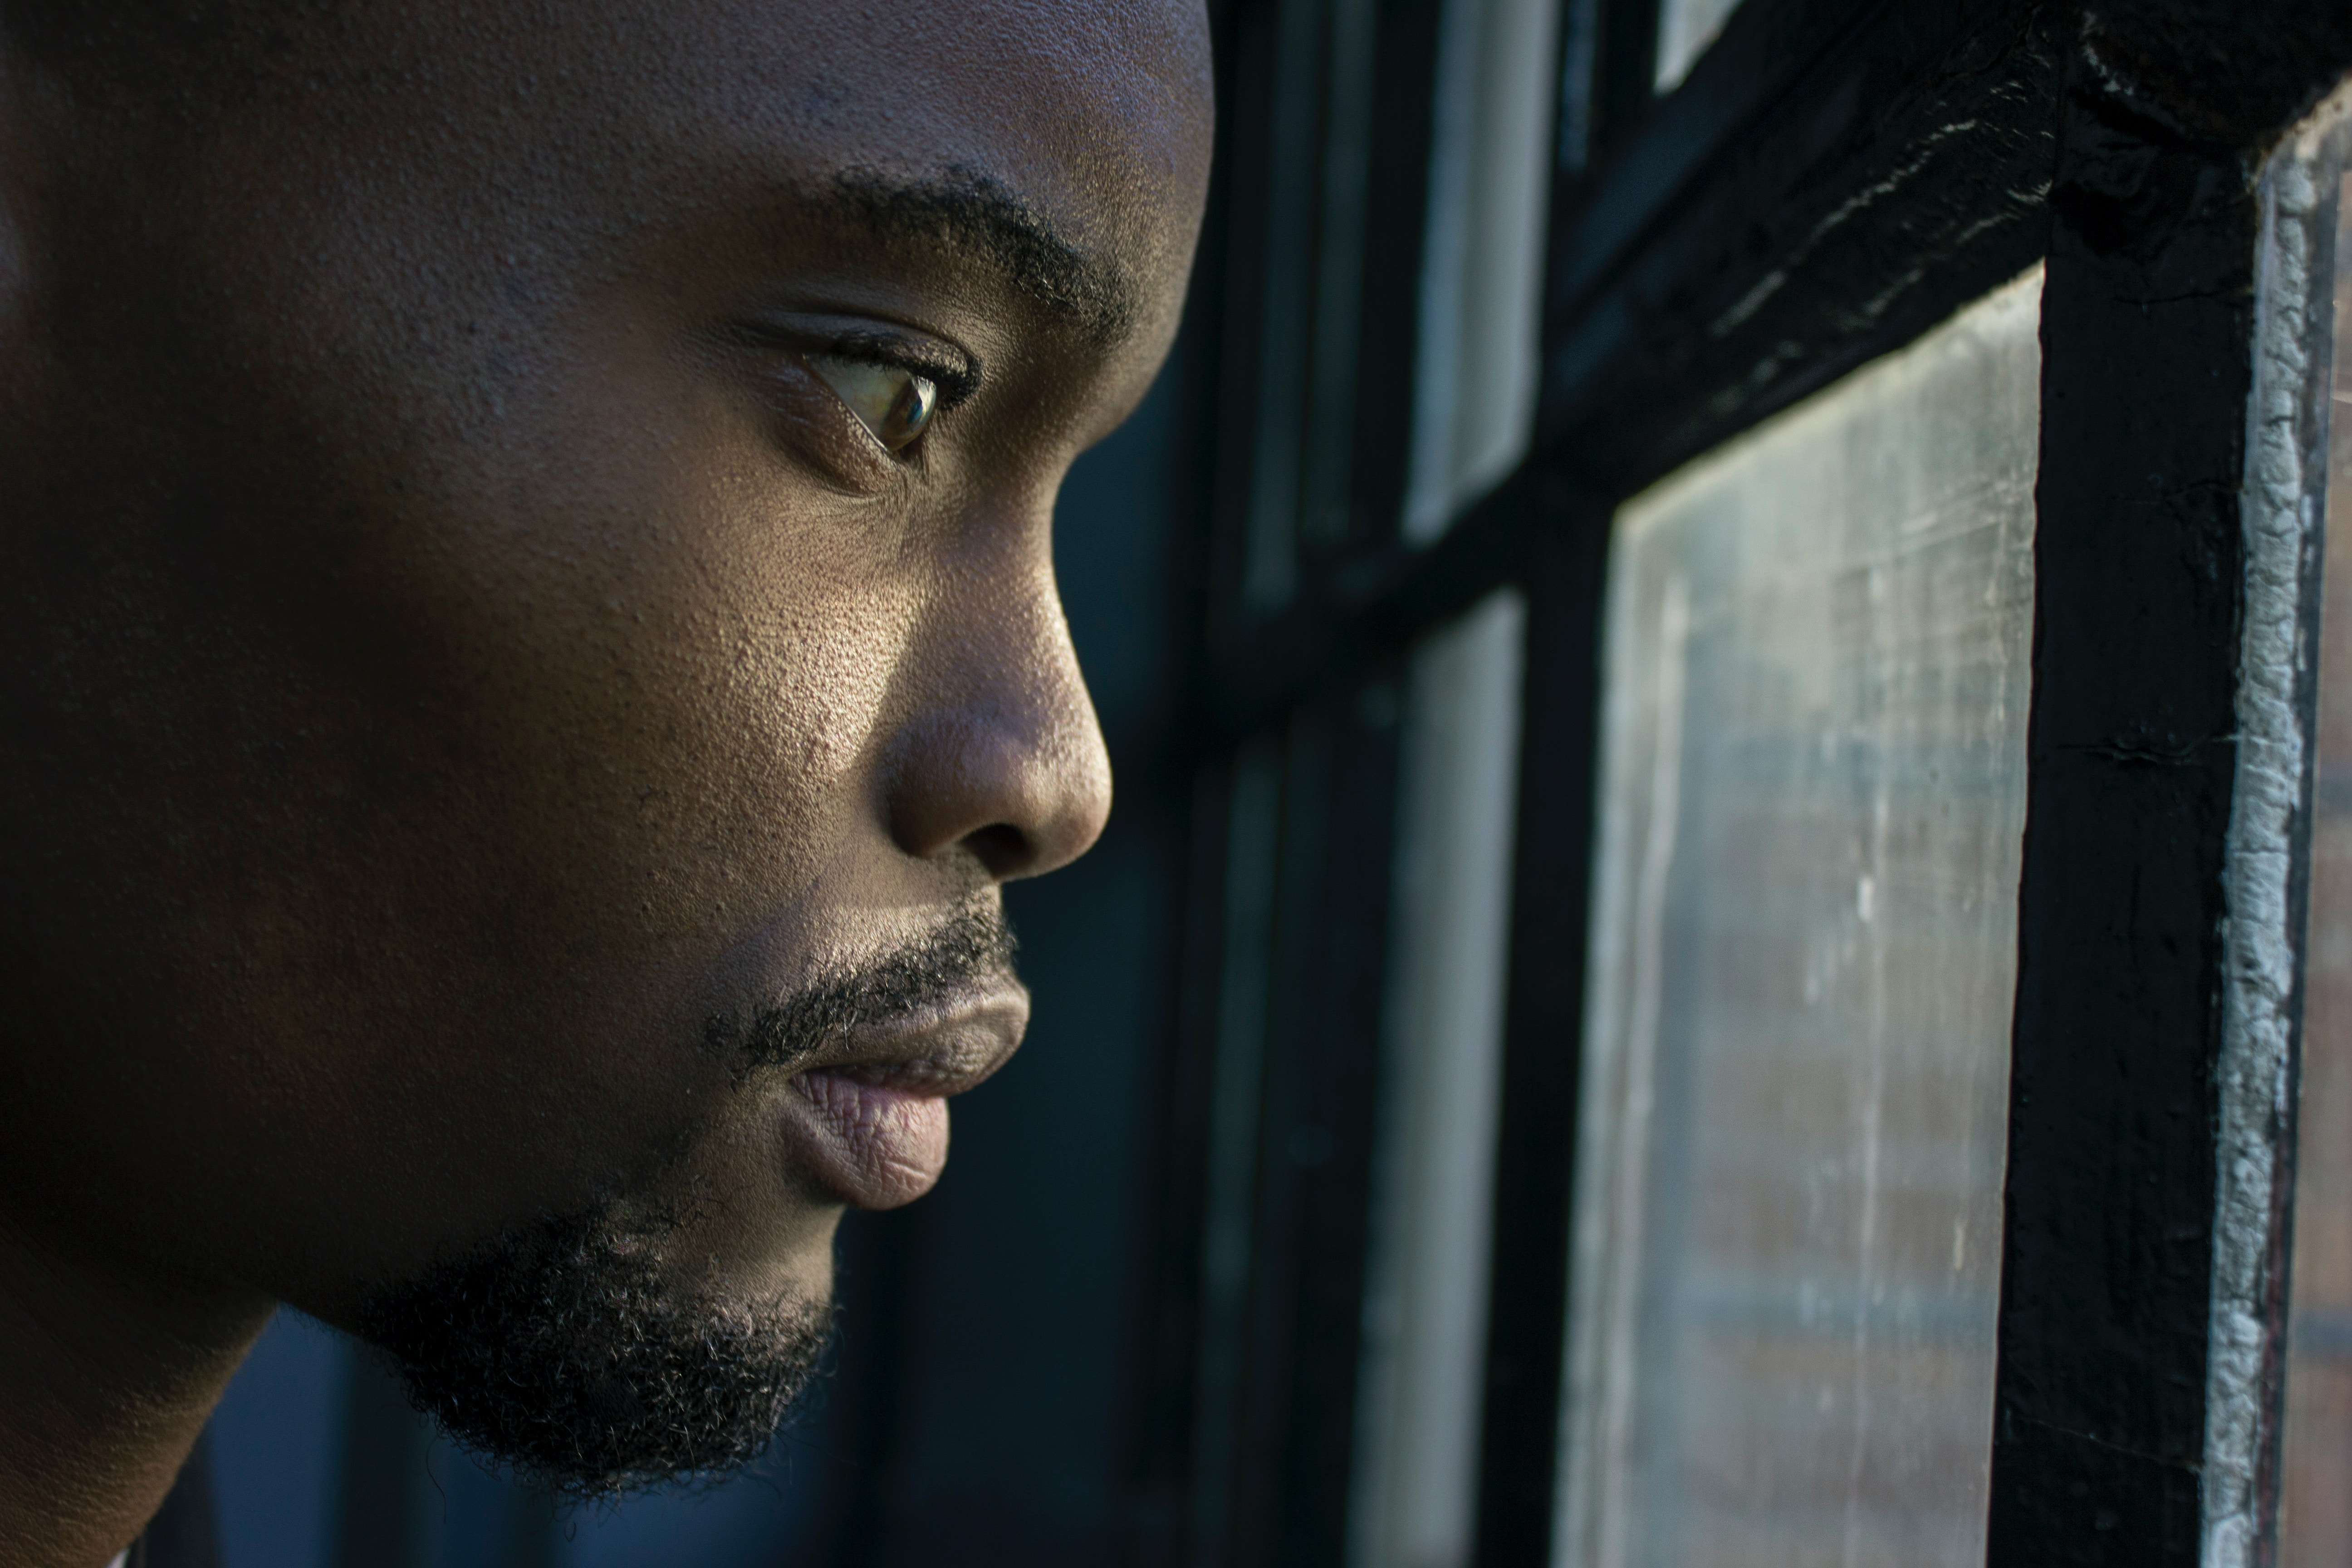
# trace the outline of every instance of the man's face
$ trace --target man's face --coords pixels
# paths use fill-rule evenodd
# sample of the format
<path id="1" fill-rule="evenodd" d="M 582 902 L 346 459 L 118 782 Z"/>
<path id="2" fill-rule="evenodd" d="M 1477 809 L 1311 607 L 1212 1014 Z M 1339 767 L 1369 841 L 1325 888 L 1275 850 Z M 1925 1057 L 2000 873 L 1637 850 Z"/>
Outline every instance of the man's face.
<path id="1" fill-rule="evenodd" d="M 0 855 L 10 1016 L 0 1068 L 0 1204 L 13 1222 L 110 1267 L 262 1292 L 347 1325 L 415 1318 L 418 1291 L 542 1278 L 584 1249 L 700 1328 L 820 1321 L 842 1206 L 907 1202 L 938 1175 L 950 1093 L 1002 1062 L 1027 1011 L 1000 930 L 998 885 L 1082 853 L 1108 810 L 1108 770 L 1050 574 L 1049 513 L 1062 472 L 1143 395 L 1172 334 L 1205 184 L 1210 113 L 1204 25 L 1188 0 L 1050 5 L 982 0 L 912 9 L 759 0 L 580 0 L 496 6 L 230 5 L 166 51 L 17 50 L 0 240 Z"/>

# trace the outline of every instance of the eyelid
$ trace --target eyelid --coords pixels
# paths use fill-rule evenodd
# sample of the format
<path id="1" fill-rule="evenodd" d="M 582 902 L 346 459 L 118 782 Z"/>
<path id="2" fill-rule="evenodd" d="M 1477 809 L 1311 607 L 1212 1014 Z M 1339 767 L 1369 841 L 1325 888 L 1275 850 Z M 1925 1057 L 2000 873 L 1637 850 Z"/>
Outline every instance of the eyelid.
<path id="1" fill-rule="evenodd" d="M 780 317 L 747 324 L 748 333 L 762 347 L 785 347 L 803 353 L 887 365 L 926 378 L 937 388 L 940 412 L 945 412 L 972 398 L 982 385 L 982 369 L 977 358 L 960 347 L 917 331 L 898 330 L 884 324 L 836 316 L 814 314 Z"/>

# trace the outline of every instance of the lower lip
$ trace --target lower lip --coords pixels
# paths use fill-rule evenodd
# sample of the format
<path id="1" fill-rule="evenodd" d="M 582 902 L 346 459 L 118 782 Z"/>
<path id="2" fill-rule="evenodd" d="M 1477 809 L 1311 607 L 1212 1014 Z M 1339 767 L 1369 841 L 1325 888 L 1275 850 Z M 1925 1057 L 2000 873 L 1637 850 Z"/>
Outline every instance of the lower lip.
<path id="1" fill-rule="evenodd" d="M 804 1072 L 792 1080 L 791 1090 L 797 1101 L 800 1152 L 811 1174 L 836 1195 L 863 1209 L 889 1209 L 909 1203 L 931 1190 L 945 1166 L 949 1142 L 949 1110 L 944 1097 L 862 1081 L 833 1071 Z"/>

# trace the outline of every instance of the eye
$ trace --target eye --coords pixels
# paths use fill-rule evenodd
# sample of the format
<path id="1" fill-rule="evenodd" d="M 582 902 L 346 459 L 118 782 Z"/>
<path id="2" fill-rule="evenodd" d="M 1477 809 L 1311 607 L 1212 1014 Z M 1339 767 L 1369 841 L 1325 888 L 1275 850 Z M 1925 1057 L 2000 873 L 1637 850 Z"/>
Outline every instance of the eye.
<path id="1" fill-rule="evenodd" d="M 807 363 L 877 440 L 893 454 L 905 450 L 920 436 L 937 408 L 940 394 L 932 379 L 899 365 L 824 354 L 805 355 Z"/>

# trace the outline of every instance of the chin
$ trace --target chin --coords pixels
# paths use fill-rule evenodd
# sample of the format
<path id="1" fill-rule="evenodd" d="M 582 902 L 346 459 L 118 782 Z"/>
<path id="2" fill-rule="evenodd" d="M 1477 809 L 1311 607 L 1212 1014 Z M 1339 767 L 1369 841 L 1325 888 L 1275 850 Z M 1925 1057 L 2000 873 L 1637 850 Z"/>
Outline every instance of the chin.
<path id="1" fill-rule="evenodd" d="M 394 1364 L 414 1402 L 459 1444 L 553 1492 L 590 1499 L 728 1473 L 759 1457 L 786 1423 L 817 1372 L 834 1331 L 831 1297 L 792 1285 L 761 1293 L 730 1292 L 719 1282 L 686 1279 L 670 1257 L 682 1227 L 676 1216 L 626 1217 L 620 1205 L 607 1204 L 509 1232 L 413 1278 L 370 1289 L 361 1299 L 357 1325 L 362 1336 Z"/>

